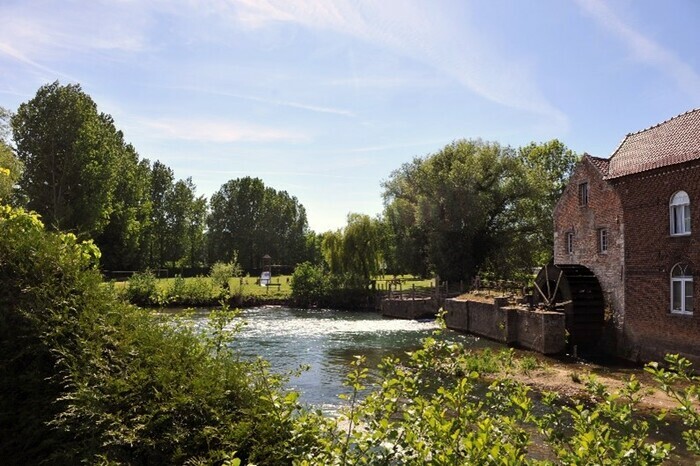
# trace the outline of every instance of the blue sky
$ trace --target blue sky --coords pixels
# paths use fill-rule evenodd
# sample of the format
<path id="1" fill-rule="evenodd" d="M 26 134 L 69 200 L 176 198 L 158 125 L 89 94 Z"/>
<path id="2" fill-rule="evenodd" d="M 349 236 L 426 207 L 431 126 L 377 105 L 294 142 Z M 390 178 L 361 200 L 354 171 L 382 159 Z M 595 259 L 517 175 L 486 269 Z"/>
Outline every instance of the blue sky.
<path id="1" fill-rule="evenodd" d="M 33 96 L 40 85 L 55 81 L 80 83 L 104 112 L 110 113 L 143 158 L 162 161 L 173 168 L 178 178 L 192 176 L 200 194 L 210 195 L 229 179 L 257 175 L 268 185 L 296 196 L 306 207 L 311 228 L 319 232 L 343 226 L 348 212 L 376 214 L 382 210 L 381 182 L 403 163 L 436 151 L 454 139 L 478 137 L 514 146 L 557 138 L 577 152 L 608 157 L 625 135 L 700 106 L 700 2 L 689 0 L 537 0 L 423 1 L 405 0 L 352 1 L 270 0 L 120 0 L 108 1 L 0 0 L 0 106 L 13 110 Z"/>

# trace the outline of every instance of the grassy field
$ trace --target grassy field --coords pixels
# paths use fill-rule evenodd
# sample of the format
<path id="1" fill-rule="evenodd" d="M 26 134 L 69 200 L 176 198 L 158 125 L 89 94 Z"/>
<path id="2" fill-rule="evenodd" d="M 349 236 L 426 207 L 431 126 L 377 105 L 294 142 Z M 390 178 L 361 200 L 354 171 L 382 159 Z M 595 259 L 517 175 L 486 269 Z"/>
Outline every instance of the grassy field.
<path id="1" fill-rule="evenodd" d="M 250 277 L 230 278 L 229 283 L 230 293 L 235 296 L 239 296 L 245 299 L 278 301 L 288 299 L 291 295 L 291 275 L 272 276 L 271 284 L 267 286 L 259 286 L 257 277 Z M 430 279 L 421 279 L 410 275 L 392 276 L 387 275 L 376 277 L 376 285 L 379 290 L 387 290 L 390 283 L 394 291 L 402 290 L 407 293 L 414 288 L 418 291 L 430 290 L 434 285 L 434 281 Z M 183 296 L 190 296 L 185 290 L 178 293 L 173 291 L 177 281 L 183 279 L 176 278 L 155 279 L 156 293 L 161 298 L 151 300 L 155 303 L 176 304 L 182 301 Z M 202 302 L 202 296 L 211 294 L 211 299 L 216 301 L 219 288 L 212 283 L 209 277 L 184 278 L 184 289 L 195 289 L 195 295 L 199 297 L 197 302 Z M 128 281 L 114 282 L 114 288 L 121 292 L 126 292 Z"/>

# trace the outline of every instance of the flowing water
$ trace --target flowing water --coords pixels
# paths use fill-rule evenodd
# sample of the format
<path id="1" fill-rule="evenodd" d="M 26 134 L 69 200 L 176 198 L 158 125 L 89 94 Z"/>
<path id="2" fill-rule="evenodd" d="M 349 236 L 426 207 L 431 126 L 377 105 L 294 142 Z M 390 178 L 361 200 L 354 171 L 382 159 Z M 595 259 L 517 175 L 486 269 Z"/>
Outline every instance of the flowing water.
<path id="1" fill-rule="evenodd" d="M 244 357 L 254 358 L 259 356 L 269 361 L 272 371 L 280 373 L 297 369 L 302 365 L 308 365 L 309 369 L 290 381 L 290 386 L 300 392 L 301 401 L 331 412 L 335 411 L 340 402 L 337 395 L 346 391 L 342 383 L 349 369 L 349 365 L 355 355 L 365 355 L 370 367 L 374 367 L 386 356 L 400 356 L 419 347 L 421 339 L 431 335 L 438 327 L 434 321 L 423 322 L 385 318 L 375 312 L 355 312 L 321 309 L 306 310 L 267 306 L 242 310 L 241 318 L 247 323 L 235 340 L 234 345 Z M 463 343 L 467 347 L 503 347 L 496 343 L 473 336 L 460 334 L 446 330 L 447 338 Z M 205 312 L 197 317 L 204 323 L 207 317 Z"/>

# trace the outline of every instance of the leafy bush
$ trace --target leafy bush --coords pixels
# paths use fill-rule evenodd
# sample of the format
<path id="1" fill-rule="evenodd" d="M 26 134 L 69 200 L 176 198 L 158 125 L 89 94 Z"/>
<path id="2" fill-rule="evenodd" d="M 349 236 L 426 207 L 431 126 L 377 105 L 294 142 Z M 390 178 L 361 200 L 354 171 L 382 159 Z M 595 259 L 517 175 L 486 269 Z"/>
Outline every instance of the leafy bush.
<path id="1" fill-rule="evenodd" d="M 198 276 L 186 282 L 183 295 L 181 298 L 180 304 L 185 305 L 206 305 L 211 303 L 214 297 L 215 291 L 210 279 L 207 277 Z"/>
<path id="2" fill-rule="evenodd" d="M 284 379 L 270 374 L 258 364 L 241 362 L 226 343 L 232 315 L 224 309 L 213 321 L 213 327 L 205 334 L 183 321 L 161 320 L 116 298 L 109 287 L 102 286 L 96 266 L 99 252 L 91 243 L 80 243 L 73 235 L 46 233 L 36 215 L 0 206 L 0 349 L 0 436 L 0 456 L 6 464 L 185 464 L 223 463 L 236 454 L 243 462 L 263 463 L 286 454 L 293 418 L 280 416 L 279 400 L 284 400 L 291 411 L 299 409 L 292 395 L 289 399 L 281 390 Z"/>
<path id="3" fill-rule="evenodd" d="M 216 262 L 211 268 L 210 275 L 209 275 L 214 285 L 220 288 L 220 296 L 227 297 L 230 293 L 230 282 L 231 278 L 242 276 L 242 269 L 237 260 L 237 253 L 234 253 L 233 260 L 227 263 L 221 262 Z"/>
<path id="4" fill-rule="evenodd" d="M 128 280 L 126 291 L 126 297 L 129 302 L 139 305 L 151 305 L 158 302 L 158 297 L 157 280 L 155 276 L 150 270 L 145 270 L 147 271 L 134 273 Z"/>
<path id="5" fill-rule="evenodd" d="M 167 290 L 167 301 L 171 303 L 179 303 L 186 293 L 186 280 L 180 275 L 176 275 L 170 286 Z"/>
<path id="6" fill-rule="evenodd" d="M 308 262 L 297 265 L 291 278 L 291 297 L 297 305 L 306 307 L 312 304 L 316 304 L 325 296 L 328 291 L 328 280 L 324 271 L 320 266 L 315 266 Z"/>
<path id="7" fill-rule="evenodd" d="M 301 417 L 294 432 L 317 431 L 318 443 L 299 456 L 296 464 L 307 465 L 334 464 L 475 464 L 484 465 L 567 464 L 651 465 L 660 464 L 669 457 L 671 445 L 649 440 L 652 419 L 640 417 L 637 407 L 641 394 L 639 382 L 632 378 L 619 392 L 611 392 L 593 380 L 587 384 L 590 399 L 587 403 L 559 400 L 555 394 L 545 394 L 542 407 L 535 408 L 534 400 L 538 397 L 527 387 L 505 376 L 497 376 L 489 382 L 478 373 L 467 369 L 483 364 L 475 361 L 480 355 L 467 352 L 462 346 L 428 337 L 422 348 L 412 353 L 407 361 L 387 357 L 381 366 L 376 388 L 363 401 L 359 398 L 372 380 L 362 357 L 357 357 L 345 382 L 350 391 L 344 396 L 348 403 L 337 420 L 311 414 Z M 504 351 L 491 358 L 490 368 L 506 374 L 517 367 L 510 351 Z"/>
<path id="8" fill-rule="evenodd" d="M 687 359 L 675 354 L 665 356 L 666 368 L 659 364 L 654 362 L 647 365 L 645 370 L 652 375 L 663 391 L 676 401 L 678 406 L 674 411 L 688 428 L 682 435 L 686 443 L 688 450 L 696 455 L 700 455 L 700 408 L 700 376 L 693 372 L 692 364 Z"/>

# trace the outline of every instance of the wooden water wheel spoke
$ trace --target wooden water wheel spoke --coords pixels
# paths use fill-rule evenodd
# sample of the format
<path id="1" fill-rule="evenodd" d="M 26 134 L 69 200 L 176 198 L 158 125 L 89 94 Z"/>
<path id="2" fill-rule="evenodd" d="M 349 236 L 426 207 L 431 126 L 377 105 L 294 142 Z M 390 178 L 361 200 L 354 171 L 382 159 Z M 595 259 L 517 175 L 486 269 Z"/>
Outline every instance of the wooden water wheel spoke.
<path id="1" fill-rule="evenodd" d="M 573 264 L 555 265 L 551 263 L 541 269 L 535 281 L 535 288 L 537 292 L 533 299 L 539 306 L 551 311 L 561 312 L 566 315 L 566 328 L 569 333 L 569 344 L 582 346 L 595 345 L 602 331 L 604 311 L 604 300 L 599 282 L 593 273 L 584 266 Z"/>

